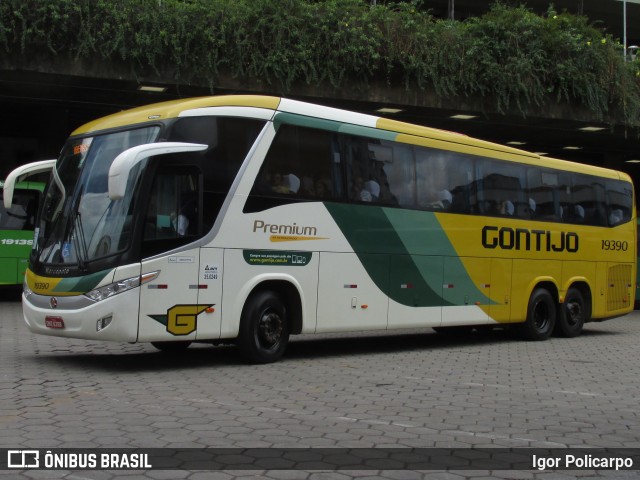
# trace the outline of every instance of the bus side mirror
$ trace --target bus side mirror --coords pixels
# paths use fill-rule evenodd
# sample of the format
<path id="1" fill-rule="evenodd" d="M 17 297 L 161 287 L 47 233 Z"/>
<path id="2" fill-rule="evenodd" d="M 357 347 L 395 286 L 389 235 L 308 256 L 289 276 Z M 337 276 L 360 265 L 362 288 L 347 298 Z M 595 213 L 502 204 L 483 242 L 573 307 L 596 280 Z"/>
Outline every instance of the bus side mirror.
<path id="1" fill-rule="evenodd" d="M 202 151 L 208 148 L 209 145 L 177 142 L 158 142 L 160 143 L 143 144 L 126 150 L 119 154 L 114 160 L 109 170 L 108 181 L 108 195 L 111 200 L 117 200 L 124 197 L 130 171 L 136 165 L 143 160 L 149 157 L 174 153 Z"/>
<path id="2" fill-rule="evenodd" d="M 51 160 L 45 160 L 31 163 L 18 167 L 9 173 L 4 183 L 3 190 L 3 201 L 5 209 L 10 209 L 12 205 L 14 191 L 16 183 L 22 181 L 29 176 L 39 173 L 49 171 L 54 169 L 56 164 L 56 158 Z"/>

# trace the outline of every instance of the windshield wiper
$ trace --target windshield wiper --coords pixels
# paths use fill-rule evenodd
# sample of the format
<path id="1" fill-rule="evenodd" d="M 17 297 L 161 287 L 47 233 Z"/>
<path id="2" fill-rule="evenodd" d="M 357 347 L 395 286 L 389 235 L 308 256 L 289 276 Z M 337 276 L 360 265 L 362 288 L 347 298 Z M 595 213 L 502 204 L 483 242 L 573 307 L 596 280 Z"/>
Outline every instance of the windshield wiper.
<path id="1" fill-rule="evenodd" d="M 56 166 L 52 171 L 53 180 L 58 187 L 59 188 L 61 197 L 54 209 L 53 213 L 51 215 L 50 220 L 53 221 L 61 211 L 66 198 L 66 190 L 64 185 L 58 174 Z"/>
<path id="2" fill-rule="evenodd" d="M 74 227 L 71 233 L 72 240 L 75 246 L 79 269 L 83 271 L 87 271 L 86 263 L 88 256 L 88 251 L 86 243 L 86 240 L 83 229 L 80 212 L 79 211 L 75 213 L 74 222 Z"/>

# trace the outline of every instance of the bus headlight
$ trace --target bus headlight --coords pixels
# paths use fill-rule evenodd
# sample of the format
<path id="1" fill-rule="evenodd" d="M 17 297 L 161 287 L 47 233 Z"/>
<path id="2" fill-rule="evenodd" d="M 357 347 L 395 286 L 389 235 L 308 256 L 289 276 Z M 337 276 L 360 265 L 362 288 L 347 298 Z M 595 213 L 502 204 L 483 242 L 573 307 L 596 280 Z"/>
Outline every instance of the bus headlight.
<path id="1" fill-rule="evenodd" d="M 34 292 L 29 288 L 28 283 L 26 278 L 26 274 L 23 283 L 23 293 L 25 297 L 31 296 L 30 295 Z"/>
<path id="2" fill-rule="evenodd" d="M 158 277 L 160 271 L 148 273 L 142 275 L 118 281 L 95 289 L 85 294 L 85 296 L 94 301 L 98 302 L 116 295 L 136 288 L 143 284 L 151 281 Z"/>

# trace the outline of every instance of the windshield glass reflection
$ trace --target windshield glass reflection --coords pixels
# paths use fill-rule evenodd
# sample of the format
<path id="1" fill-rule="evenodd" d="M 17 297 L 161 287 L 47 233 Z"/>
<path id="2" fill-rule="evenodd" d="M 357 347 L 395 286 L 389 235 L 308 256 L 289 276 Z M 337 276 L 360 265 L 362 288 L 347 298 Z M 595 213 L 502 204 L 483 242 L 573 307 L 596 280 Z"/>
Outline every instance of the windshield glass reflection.
<path id="1" fill-rule="evenodd" d="M 129 247 L 132 217 L 131 208 L 135 198 L 136 185 L 147 161 L 141 162 L 131 171 L 125 197 L 115 201 L 108 198 L 108 174 L 110 166 L 117 155 L 130 148 L 155 141 L 159 133 L 159 127 L 154 126 L 88 138 L 72 139 L 66 144 L 57 165 L 56 174 L 49 184 L 46 192 L 41 219 L 36 235 L 37 259 L 46 265 L 77 265 L 84 270 L 87 262 L 123 251 Z"/>

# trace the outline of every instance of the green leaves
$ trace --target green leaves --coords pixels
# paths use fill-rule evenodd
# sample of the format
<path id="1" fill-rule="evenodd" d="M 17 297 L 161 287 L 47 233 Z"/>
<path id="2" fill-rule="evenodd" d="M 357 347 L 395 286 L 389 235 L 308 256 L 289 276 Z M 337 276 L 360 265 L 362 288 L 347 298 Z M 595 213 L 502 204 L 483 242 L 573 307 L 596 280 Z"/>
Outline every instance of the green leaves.
<path id="1" fill-rule="evenodd" d="M 428 90 L 443 98 L 481 98 L 485 108 L 527 114 L 550 102 L 581 104 L 600 117 L 621 115 L 629 125 L 640 125 L 639 63 L 624 63 L 621 44 L 591 25 L 586 18 L 549 10 L 545 16 L 538 15 L 523 7 L 509 7 L 497 2 L 486 15 L 462 22 L 436 19 L 420 8 L 420 2 L 380 2 L 374 7 L 369 0 L 5 0 L 0 3 L 0 52 L 30 58 L 64 57 L 74 61 L 95 60 L 121 64 L 136 76 L 158 75 L 179 83 L 196 83 L 214 86 L 222 76 L 261 82 L 273 91 L 288 93 L 298 85 L 362 88 L 376 82 L 403 86 L 408 90 Z"/>

